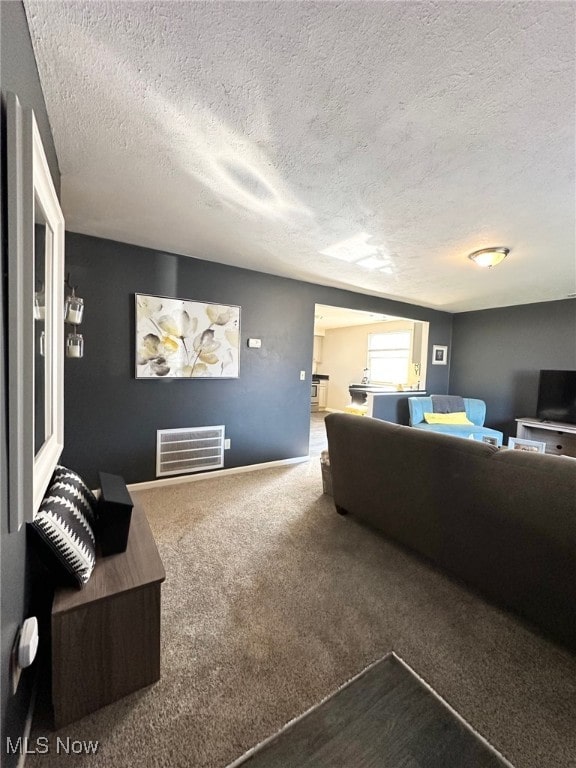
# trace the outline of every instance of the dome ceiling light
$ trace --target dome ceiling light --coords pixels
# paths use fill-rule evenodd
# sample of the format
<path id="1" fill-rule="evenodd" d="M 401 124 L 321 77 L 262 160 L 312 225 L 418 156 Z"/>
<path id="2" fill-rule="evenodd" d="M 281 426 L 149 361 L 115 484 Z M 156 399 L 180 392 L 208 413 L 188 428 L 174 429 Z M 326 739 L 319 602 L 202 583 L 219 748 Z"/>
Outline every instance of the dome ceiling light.
<path id="1" fill-rule="evenodd" d="M 492 267 L 504 260 L 510 251 L 510 249 L 506 247 L 492 247 L 478 250 L 468 255 L 468 258 L 475 262 L 479 267 Z"/>

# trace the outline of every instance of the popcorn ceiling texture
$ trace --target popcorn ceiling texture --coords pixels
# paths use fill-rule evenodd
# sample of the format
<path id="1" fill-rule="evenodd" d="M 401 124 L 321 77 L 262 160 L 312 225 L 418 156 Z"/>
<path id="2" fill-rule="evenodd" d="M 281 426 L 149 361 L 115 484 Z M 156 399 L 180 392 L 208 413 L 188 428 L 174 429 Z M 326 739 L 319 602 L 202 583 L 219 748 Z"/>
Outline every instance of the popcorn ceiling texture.
<path id="1" fill-rule="evenodd" d="M 459 2 L 47 2 L 24 0 L 61 170 L 64 214 L 70 230 L 453 311 L 559 299 L 575 291 L 575 5 L 561 2 Z M 378 272 L 321 255 L 320 250 L 365 232 L 386 259 L 387 272 Z M 513 252 L 498 269 L 481 271 L 465 258 L 470 251 L 491 245 L 507 245 Z"/>

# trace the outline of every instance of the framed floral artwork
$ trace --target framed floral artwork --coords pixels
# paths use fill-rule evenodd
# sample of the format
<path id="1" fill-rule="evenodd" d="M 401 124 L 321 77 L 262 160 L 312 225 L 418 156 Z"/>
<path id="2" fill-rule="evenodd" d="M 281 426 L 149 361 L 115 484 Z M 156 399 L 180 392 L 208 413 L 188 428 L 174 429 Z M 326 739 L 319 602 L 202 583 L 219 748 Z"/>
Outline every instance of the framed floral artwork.
<path id="1" fill-rule="evenodd" d="M 136 379 L 178 378 L 237 378 L 239 374 L 240 330 L 240 307 L 172 298 L 135 294 L 136 320 Z"/>

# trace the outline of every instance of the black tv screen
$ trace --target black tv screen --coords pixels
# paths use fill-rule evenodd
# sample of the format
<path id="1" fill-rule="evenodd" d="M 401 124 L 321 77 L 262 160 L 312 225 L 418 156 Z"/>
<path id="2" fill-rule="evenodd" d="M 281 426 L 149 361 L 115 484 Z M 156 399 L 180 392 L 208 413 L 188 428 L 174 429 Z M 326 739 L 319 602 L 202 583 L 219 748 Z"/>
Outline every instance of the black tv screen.
<path id="1" fill-rule="evenodd" d="M 548 370 L 542 370 L 540 374 L 537 410 L 537 418 L 546 421 L 552 421 L 565 423 L 576 424 L 576 371 Z"/>

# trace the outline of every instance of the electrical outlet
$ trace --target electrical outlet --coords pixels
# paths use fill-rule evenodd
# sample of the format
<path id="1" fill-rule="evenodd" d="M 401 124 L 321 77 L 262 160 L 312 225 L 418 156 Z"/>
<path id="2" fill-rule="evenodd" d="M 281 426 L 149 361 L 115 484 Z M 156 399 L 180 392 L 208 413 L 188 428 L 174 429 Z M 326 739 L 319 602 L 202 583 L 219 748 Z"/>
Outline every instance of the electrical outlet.
<path id="1" fill-rule="evenodd" d="M 254 348 L 258 349 L 261 348 L 262 343 L 260 338 L 249 338 L 248 341 L 248 347 L 250 348 Z"/>
<path id="2" fill-rule="evenodd" d="M 306 372 L 303 370 L 301 370 L 300 373 L 300 380 L 303 381 L 306 379 Z"/>
<path id="3" fill-rule="evenodd" d="M 224 444 L 224 449 L 226 450 L 231 448 L 231 440 L 229 439 L 225 439 Z"/>

